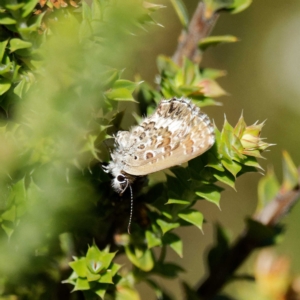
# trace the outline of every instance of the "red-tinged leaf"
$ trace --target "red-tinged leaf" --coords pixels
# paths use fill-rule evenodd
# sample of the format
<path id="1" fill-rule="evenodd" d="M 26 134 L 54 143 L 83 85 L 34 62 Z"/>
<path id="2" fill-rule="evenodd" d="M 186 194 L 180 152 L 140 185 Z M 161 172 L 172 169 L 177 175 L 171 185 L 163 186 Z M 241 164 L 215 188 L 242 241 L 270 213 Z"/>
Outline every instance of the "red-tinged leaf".
<path id="1" fill-rule="evenodd" d="M 213 98 L 222 96 L 227 95 L 226 91 L 223 89 L 221 87 L 217 82 L 211 79 L 202 79 L 198 84 L 199 87 L 202 94 L 207 97 L 211 97 Z"/>

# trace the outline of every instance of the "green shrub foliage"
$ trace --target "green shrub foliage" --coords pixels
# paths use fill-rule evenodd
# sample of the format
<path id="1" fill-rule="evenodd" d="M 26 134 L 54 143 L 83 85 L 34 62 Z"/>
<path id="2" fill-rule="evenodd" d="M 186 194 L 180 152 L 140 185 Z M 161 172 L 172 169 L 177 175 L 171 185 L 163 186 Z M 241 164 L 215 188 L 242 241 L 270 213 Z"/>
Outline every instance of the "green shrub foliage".
<path id="1" fill-rule="evenodd" d="M 222 129 L 215 128 L 216 143 L 208 152 L 182 166 L 173 167 L 168 171 L 155 174 L 133 186 L 134 208 L 132 234 L 128 235 L 126 230 L 129 216 L 130 194 L 127 190 L 122 198 L 111 189 L 109 176 L 102 171 L 101 163 L 109 161 L 108 140 L 120 129 L 124 113 L 124 102 L 137 102 L 144 113 L 151 113 L 162 98 L 187 97 L 201 107 L 220 104 L 215 100 L 226 93 L 215 80 L 225 73 L 219 70 L 201 68 L 186 57 L 181 67 L 177 65 L 169 57 L 159 56 L 157 60 L 159 79 L 156 86 L 123 78 L 120 66 L 125 67 L 132 45 L 128 40 L 129 36 L 138 35 L 149 26 L 158 25 L 153 17 L 161 5 L 140 1 L 93 0 L 93 2 L 20 0 L 12 2 L 3 0 L 0 5 L 0 178 L 1 192 L 0 199 L 1 295 L 13 299 L 82 299 L 82 292 L 87 299 L 140 299 L 134 285 L 144 280 L 153 288 L 158 298 L 168 297 L 152 278 L 152 274 L 175 279 L 183 269 L 179 265 L 165 260 L 165 249 L 170 246 L 181 258 L 183 245 L 181 239 L 173 230 L 181 226 L 197 226 L 201 231 L 204 217 L 194 206 L 196 202 L 205 200 L 219 206 L 222 189 L 218 182 L 235 189 L 236 178 L 244 173 L 261 169 L 257 160 L 269 145 L 259 137 L 264 124 L 246 125 L 242 115 L 234 127 L 226 119 Z M 238 12 L 247 7 L 251 1 L 219 1 L 205 1 L 210 12 L 222 9 L 232 12 Z M 201 52 L 211 45 L 236 41 L 235 36 L 205 38 L 199 45 Z M 172 2 L 184 27 L 188 25 L 187 13 L 181 0 Z M 130 272 L 113 261 L 118 254 L 125 254 L 133 267 Z M 269 197 L 265 188 L 266 184 L 277 185 L 270 177 L 260 187 L 261 202 Z M 157 258 L 153 252 L 154 248 L 161 248 L 161 255 Z M 73 286 L 75 293 L 69 294 Z"/>

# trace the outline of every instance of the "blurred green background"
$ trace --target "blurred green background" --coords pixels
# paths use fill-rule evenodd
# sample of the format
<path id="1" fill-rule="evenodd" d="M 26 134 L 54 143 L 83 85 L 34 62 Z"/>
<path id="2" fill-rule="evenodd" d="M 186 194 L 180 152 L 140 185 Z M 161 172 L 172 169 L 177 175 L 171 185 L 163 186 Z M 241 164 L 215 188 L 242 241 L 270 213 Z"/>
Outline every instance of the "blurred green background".
<path id="1" fill-rule="evenodd" d="M 222 126 L 225 114 L 231 124 L 236 123 L 242 111 L 247 124 L 267 120 L 263 132 L 263 137 L 267 137 L 267 142 L 277 144 L 264 154 L 265 160 L 259 160 L 265 170 L 272 164 L 280 181 L 282 177 L 282 150 L 288 150 L 297 166 L 300 161 L 299 143 L 300 87 L 300 2 L 296 0 L 277 1 L 273 0 L 256 1 L 245 11 L 237 15 L 221 14 L 212 35 L 232 34 L 239 38 L 239 42 L 211 48 L 205 53 L 201 67 L 211 67 L 228 71 L 226 76 L 218 81 L 229 95 L 220 99 L 223 103 L 223 107 L 210 107 L 204 109 L 214 120 L 218 127 Z M 199 209 L 203 212 L 207 222 L 204 226 L 204 235 L 196 228 L 185 228 L 177 231 L 184 240 L 184 256 L 182 260 L 170 250 L 169 259 L 185 266 L 186 272 L 182 274 L 182 278 L 192 284 L 196 284 L 200 274 L 204 276 L 206 268 L 205 261 L 208 249 L 212 246 L 214 235 L 213 222 L 219 222 L 229 230 L 233 238 L 244 229 L 244 218 L 254 213 L 257 201 L 257 184 L 262 175 L 256 173 L 243 176 L 237 180 L 236 192 L 226 187 L 226 191 L 222 194 L 221 205 L 221 210 L 206 201 L 199 203 Z M 150 33 L 142 37 L 136 37 L 140 45 L 138 52 L 134 54 L 125 72 L 125 77 L 132 77 L 137 73 L 153 84 L 157 72 L 156 65 L 156 55 L 161 54 L 172 56 L 176 47 L 181 28 L 179 21 L 169 1 L 155 1 L 164 4 L 166 8 L 158 12 L 155 18 L 164 28 L 149 28 Z M 296 206 L 284 220 L 287 231 L 281 244 L 277 248 L 279 253 L 283 253 L 291 257 L 294 273 L 300 273 L 300 259 L 299 255 L 300 241 L 298 237 L 300 229 L 300 205 Z M 166 286 L 169 291 L 181 298 L 180 286 L 172 281 L 165 281 Z M 198 1 L 194 0 L 185 1 L 190 14 L 195 10 Z M 149 299 L 151 291 L 143 285 L 143 299 Z M 253 267 L 249 264 L 249 271 Z"/>
<path id="2" fill-rule="evenodd" d="M 82 147 L 80 137 L 93 133 L 97 136 L 99 129 L 94 123 L 87 124 L 86 114 L 90 113 L 89 104 L 97 106 L 104 85 L 106 77 L 105 69 L 99 72 L 106 64 L 125 70 L 121 78 L 134 80 L 139 73 L 141 78 L 153 84 L 157 73 L 156 60 L 157 55 L 162 54 L 172 56 L 176 48 L 181 26 L 169 0 L 157 0 L 156 3 L 167 6 L 155 13 L 154 17 L 163 27 L 147 26 L 145 35 L 139 31 L 136 35 L 126 36 L 119 34 L 122 30 L 122 24 L 126 24 L 128 15 L 119 10 L 113 19 L 118 20 L 120 26 L 112 31 L 102 28 L 104 33 L 109 33 L 108 42 L 103 49 L 93 49 L 91 57 L 83 57 L 85 49 L 76 49 L 76 42 L 64 38 L 71 35 L 67 28 L 61 34 L 62 41 L 49 47 L 48 64 L 51 81 L 44 80 L 32 98 L 35 102 L 21 108 L 35 116 L 31 119 L 33 128 L 38 129 L 32 140 L 23 139 L 36 150 L 35 160 L 38 155 L 43 157 L 44 153 L 37 151 L 48 147 L 46 154 L 58 153 L 63 155 L 56 157 L 47 156 L 43 159 L 53 162 L 54 170 L 46 170 L 45 174 L 50 174 L 50 180 L 36 172 L 32 177 L 40 183 L 46 182 L 48 190 L 33 208 L 20 228 L 16 241 L 22 246 L 20 252 L 6 253 L 1 246 L 2 255 L 0 271 L 7 269 L 16 275 L 20 269 L 29 269 L 28 254 L 46 240 L 51 241 L 61 228 L 67 228 L 76 222 L 76 231 L 88 231 L 91 226 L 89 221 L 81 218 L 82 211 L 88 213 L 99 193 L 91 187 L 88 174 L 70 174 L 70 194 L 64 199 L 64 183 L 69 177 L 63 164 L 56 169 L 56 163 L 77 157 L 81 149 L 89 149 L 90 144 L 94 145 L 94 140 L 87 140 Z M 243 111 L 245 121 L 249 125 L 257 121 L 267 120 L 263 133 L 269 143 L 277 144 L 264 154 L 266 160 L 259 160 L 264 169 L 273 164 L 276 173 L 281 181 L 281 171 L 282 149 L 288 150 L 297 166 L 300 162 L 297 139 L 300 89 L 299 81 L 300 65 L 300 2 L 296 0 L 276 1 L 272 0 L 256 1 L 245 11 L 237 15 L 221 14 L 212 35 L 232 34 L 238 37 L 239 42 L 208 49 L 205 53 L 201 66 L 225 70 L 228 75 L 217 82 L 228 92 L 228 96 L 222 97 L 223 107 L 208 107 L 204 109 L 221 129 L 225 114 L 231 124 L 235 124 Z M 226 187 L 221 200 L 221 210 L 207 201 L 198 202 L 198 207 L 207 220 L 202 233 L 195 227 L 180 228 L 177 232 L 182 238 L 184 243 L 183 259 L 179 258 L 172 250 L 168 251 L 169 260 L 181 265 L 187 270 L 180 278 L 195 286 L 199 279 L 206 274 L 206 255 L 214 240 L 214 223 L 219 222 L 227 228 L 233 239 L 243 231 L 245 218 L 253 214 L 257 201 L 257 184 L 262 175 L 258 173 L 244 175 L 236 181 L 236 191 Z M 284 239 L 277 249 L 279 253 L 283 253 L 291 257 L 294 272 L 300 274 L 299 244 L 298 233 L 300 229 L 299 221 L 300 207 L 296 206 L 284 221 L 287 229 Z M 55 138 L 57 132 L 60 143 L 52 152 L 53 145 L 45 138 L 44 145 L 35 145 L 35 138 L 46 133 Z M 167 290 L 181 299 L 180 286 L 176 280 L 165 280 L 158 278 L 159 282 L 163 282 Z M 131 103 L 122 103 L 127 109 L 126 127 L 134 122 L 130 108 L 138 108 L 138 104 Z M 143 284 L 139 286 L 143 299 L 154 299 L 154 292 Z M 32 199 L 39 199 L 41 191 L 33 184 L 30 191 Z M 198 0 L 185 1 L 191 16 L 197 5 Z M 81 157 L 83 166 L 88 164 L 91 154 Z M 76 90 L 76 83 L 84 80 L 84 90 Z M 54 114 L 44 109 L 45 104 L 55 107 Z M 38 107 L 38 113 L 30 110 L 30 105 Z M 92 235 L 99 234 L 97 227 L 93 227 Z M 0 242 L 10 250 L 6 239 Z M 251 272 L 252 264 L 248 263 L 245 269 Z M 54 231 L 53 235 L 47 232 L 52 225 Z M 79 182 L 88 184 L 78 187 L 77 176 Z M 60 140 L 61 136 L 67 136 L 69 139 Z M 30 136 L 30 132 L 25 132 L 24 137 Z M 68 62 L 76 61 L 75 67 Z M 72 73 L 76 67 L 81 71 Z M 80 242 L 86 247 L 86 241 L 82 240 Z M 74 123 L 74 114 L 79 112 Z M 78 29 L 74 27 L 74 36 Z M 20 190 L 24 187 L 20 181 Z M 23 122 L 29 121 L 24 116 Z M 46 263 L 41 259 L 41 266 Z M 108 197 L 101 195 L 109 202 Z M 131 17 L 135 11 L 130 11 Z M 18 174 L 14 174 L 18 180 Z"/>

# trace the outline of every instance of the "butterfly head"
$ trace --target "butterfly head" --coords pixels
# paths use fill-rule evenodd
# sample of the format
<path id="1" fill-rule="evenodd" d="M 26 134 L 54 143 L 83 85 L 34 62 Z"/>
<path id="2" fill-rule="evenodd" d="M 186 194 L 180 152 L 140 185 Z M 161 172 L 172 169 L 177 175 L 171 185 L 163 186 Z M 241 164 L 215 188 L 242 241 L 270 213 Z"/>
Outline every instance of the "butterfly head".
<path id="1" fill-rule="evenodd" d="M 133 210 L 133 195 L 132 188 L 131 186 L 136 178 L 133 176 L 124 172 L 124 171 L 120 169 L 114 161 L 112 161 L 106 166 L 102 166 L 104 171 L 107 173 L 110 173 L 113 177 L 112 182 L 112 186 L 114 190 L 122 196 L 122 195 L 128 187 L 129 188 L 130 194 L 130 213 L 128 225 L 127 230 L 130 235 L 130 229 L 132 220 Z"/>
<path id="2" fill-rule="evenodd" d="M 129 186 L 131 186 L 135 179 L 135 176 L 130 175 L 125 172 L 120 168 L 119 163 L 113 160 L 106 166 L 102 166 L 103 170 L 107 173 L 111 174 L 112 178 L 113 178 L 111 184 L 114 190 L 121 195 L 122 195 Z"/>
<path id="3" fill-rule="evenodd" d="M 123 194 L 124 192 L 127 188 L 129 184 L 129 181 L 125 174 L 124 176 L 121 172 L 115 176 L 112 181 L 112 186 L 117 193 Z"/>

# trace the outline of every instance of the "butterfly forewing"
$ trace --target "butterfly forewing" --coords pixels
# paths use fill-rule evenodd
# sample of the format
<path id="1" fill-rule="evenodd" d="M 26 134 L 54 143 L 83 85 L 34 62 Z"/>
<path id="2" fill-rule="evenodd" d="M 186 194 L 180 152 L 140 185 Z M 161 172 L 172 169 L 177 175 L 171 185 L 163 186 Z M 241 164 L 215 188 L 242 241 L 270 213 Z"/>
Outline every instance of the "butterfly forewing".
<path id="1" fill-rule="evenodd" d="M 155 111 L 153 115 L 143 120 L 141 124 L 132 128 L 130 132 L 125 132 L 117 136 L 117 143 L 123 148 L 122 154 L 123 170 L 129 174 L 139 176 L 145 175 L 184 163 L 200 155 L 209 149 L 214 144 L 214 128 L 208 117 L 204 113 L 200 112 L 200 109 L 188 100 L 174 98 L 170 100 L 163 100 Z"/>

